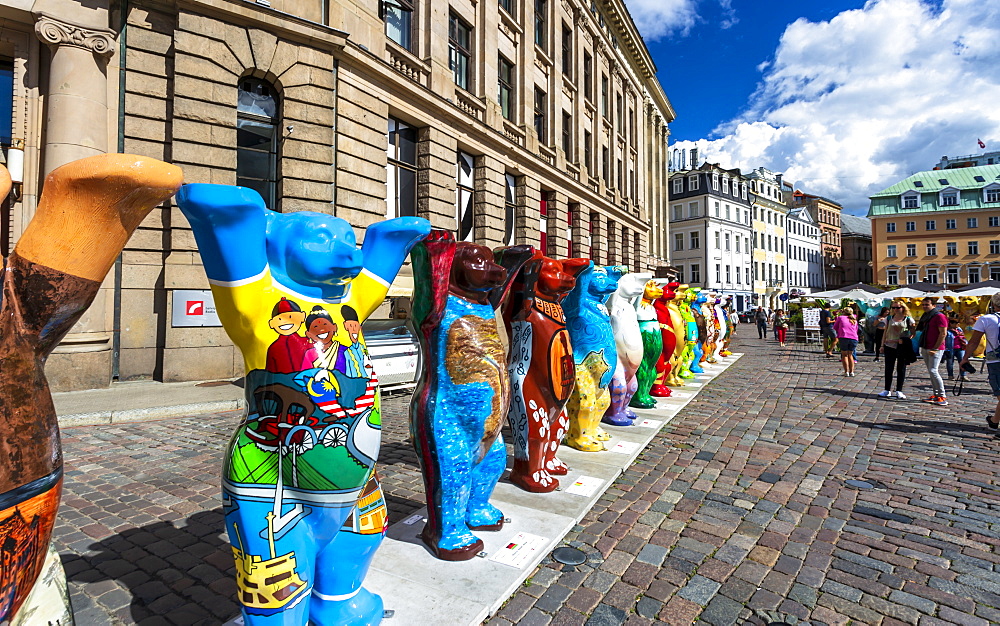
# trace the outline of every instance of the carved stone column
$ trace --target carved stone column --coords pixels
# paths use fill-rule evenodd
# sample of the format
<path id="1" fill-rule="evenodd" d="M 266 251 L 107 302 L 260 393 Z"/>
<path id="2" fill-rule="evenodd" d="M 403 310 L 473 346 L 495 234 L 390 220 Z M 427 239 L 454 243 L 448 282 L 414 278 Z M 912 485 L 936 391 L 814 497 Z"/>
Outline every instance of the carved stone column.
<path id="1" fill-rule="evenodd" d="M 46 12 L 35 11 L 35 34 L 52 51 L 46 95 L 45 141 L 43 149 L 42 176 L 67 163 L 86 157 L 107 152 L 109 139 L 106 65 L 115 48 L 114 30 L 82 25 Z M 45 368 L 53 392 L 108 387 L 112 373 L 114 275 L 107 278 L 87 311 L 50 355 Z M 59 3 L 48 3 L 55 9 Z"/>
<path id="2" fill-rule="evenodd" d="M 64 164 L 77 159 L 108 152 L 107 61 L 114 51 L 114 31 L 81 26 L 44 13 L 36 13 L 35 32 L 39 39 L 50 47 L 52 53 L 47 94 L 43 175 Z"/>

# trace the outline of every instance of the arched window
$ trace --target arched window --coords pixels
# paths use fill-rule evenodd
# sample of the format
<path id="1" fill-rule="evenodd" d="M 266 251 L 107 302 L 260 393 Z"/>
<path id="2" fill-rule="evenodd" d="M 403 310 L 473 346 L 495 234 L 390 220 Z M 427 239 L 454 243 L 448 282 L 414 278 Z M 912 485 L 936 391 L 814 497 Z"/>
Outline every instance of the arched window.
<path id="1" fill-rule="evenodd" d="M 278 96 L 273 87 L 263 80 L 253 77 L 244 77 L 239 83 L 237 113 L 237 185 L 254 189 L 260 194 L 268 208 L 278 211 L 277 177 L 279 136 L 278 132 L 280 117 Z"/>

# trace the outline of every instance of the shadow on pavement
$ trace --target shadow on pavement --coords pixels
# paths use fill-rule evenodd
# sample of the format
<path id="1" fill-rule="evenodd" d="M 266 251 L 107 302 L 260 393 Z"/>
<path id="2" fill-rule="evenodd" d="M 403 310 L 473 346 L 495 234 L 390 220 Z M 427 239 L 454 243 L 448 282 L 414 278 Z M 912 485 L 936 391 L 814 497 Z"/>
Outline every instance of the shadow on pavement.
<path id="1" fill-rule="evenodd" d="M 223 532 L 223 515 L 220 509 L 199 512 L 179 522 L 180 527 L 165 521 L 129 529 L 92 544 L 89 548 L 91 554 L 77 555 L 63 552 L 61 556 L 69 582 L 88 584 L 88 595 L 94 595 L 93 584 L 108 588 L 96 600 L 107 607 L 123 606 L 116 615 L 124 622 L 129 617 L 138 625 L 169 624 L 216 625 L 238 615 L 233 554 Z"/>

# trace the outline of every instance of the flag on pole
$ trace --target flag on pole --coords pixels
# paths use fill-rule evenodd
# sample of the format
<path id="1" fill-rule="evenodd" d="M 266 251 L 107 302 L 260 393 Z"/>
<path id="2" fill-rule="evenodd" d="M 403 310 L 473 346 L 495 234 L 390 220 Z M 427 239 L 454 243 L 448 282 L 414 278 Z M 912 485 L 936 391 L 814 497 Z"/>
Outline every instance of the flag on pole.
<path id="1" fill-rule="evenodd" d="M 986 144 L 979 139 L 977 139 L 978 144 L 980 149 L 984 149 L 986 148 Z"/>

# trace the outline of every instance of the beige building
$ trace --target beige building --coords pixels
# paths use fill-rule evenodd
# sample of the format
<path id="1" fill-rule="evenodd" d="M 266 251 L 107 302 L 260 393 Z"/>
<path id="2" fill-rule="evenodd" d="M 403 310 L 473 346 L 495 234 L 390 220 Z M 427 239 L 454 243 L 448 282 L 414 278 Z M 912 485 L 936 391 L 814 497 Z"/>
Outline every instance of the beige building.
<path id="1" fill-rule="evenodd" d="M 831 289 L 845 284 L 844 279 L 845 275 L 842 262 L 841 221 L 842 206 L 837 202 L 824 197 L 805 193 L 799 190 L 795 190 L 792 195 L 792 208 L 802 208 L 808 211 L 815 222 L 820 226 L 822 239 L 823 270 L 823 290 Z"/>
<path id="2" fill-rule="evenodd" d="M 868 216 L 871 221 L 871 229 L 875 282 L 889 286 L 903 285 L 942 284 L 952 288 L 985 280 L 1000 280 L 1000 163 L 918 172 L 871 196 Z"/>
<path id="3" fill-rule="evenodd" d="M 780 294 L 788 293 L 786 240 L 788 207 L 783 200 L 782 176 L 760 166 L 746 175 L 750 186 L 752 203 L 753 251 L 752 261 L 753 267 L 753 290 L 755 303 L 772 309 L 781 308 Z"/>
<path id="4" fill-rule="evenodd" d="M 655 67 L 621 0 L 477 3 L 470 0 L 341 0 L 331 3 L 314 0 L 138 0 L 108 8 L 63 0 L 0 7 L 6 26 L 0 33 L 0 79 L 6 58 L 12 75 L 12 132 L 4 151 L 9 163 L 23 156 L 23 174 L 17 197 L 5 207 L 2 229 L 4 253 L 11 248 L 32 212 L 44 172 L 79 156 L 113 150 L 150 155 L 182 166 L 187 181 L 245 185 L 259 190 L 269 206 L 281 211 L 311 210 L 340 216 L 359 229 L 392 215 L 419 215 L 462 238 L 492 246 L 520 242 L 541 246 L 552 256 L 590 256 L 598 262 L 648 270 L 667 263 L 667 126 L 675 115 L 655 76 Z M 175 205 L 154 210 L 132 239 L 96 304 L 49 360 L 48 373 L 56 389 L 103 387 L 115 379 L 199 380 L 241 376 L 241 358 L 219 326 L 179 327 L 171 317 L 178 291 L 208 289 L 190 229 Z M 407 293 L 404 277 L 390 293 Z"/>

